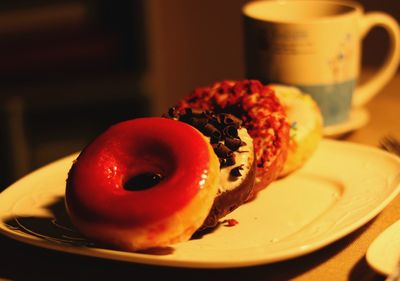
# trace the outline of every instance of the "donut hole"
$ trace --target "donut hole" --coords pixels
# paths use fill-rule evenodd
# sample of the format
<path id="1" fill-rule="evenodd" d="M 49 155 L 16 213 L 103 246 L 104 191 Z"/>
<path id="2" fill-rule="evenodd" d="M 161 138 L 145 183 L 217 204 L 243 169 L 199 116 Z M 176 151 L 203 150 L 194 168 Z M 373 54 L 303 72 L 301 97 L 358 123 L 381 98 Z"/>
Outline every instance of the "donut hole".
<path id="1" fill-rule="evenodd" d="M 148 189 L 158 184 L 163 178 L 163 177 L 160 173 L 152 172 L 145 172 L 132 176 L 126 180 L 123 185 L 124 189 L 130 191 L 139 191 Z"/>
<path id="2" fill-rule="evenodd" d="M 135 154 L 128 165 L 128 170 L 123 181 L 123 188 L 128 191 L 143 191 L 155 187 L 173 175 L 176 168 L 176 160 L 170 148 L 168 150 L 168 145 L 159 142 L 149 141 L 140 147 L 140 148 Z"/>

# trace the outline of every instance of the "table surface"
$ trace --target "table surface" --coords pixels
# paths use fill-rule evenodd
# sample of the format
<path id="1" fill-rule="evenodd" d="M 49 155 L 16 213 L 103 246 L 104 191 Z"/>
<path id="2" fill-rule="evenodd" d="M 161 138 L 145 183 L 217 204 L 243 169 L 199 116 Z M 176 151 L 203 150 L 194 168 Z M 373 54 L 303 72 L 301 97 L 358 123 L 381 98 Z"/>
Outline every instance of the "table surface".
<path id="1" fill-rule="evenodd" d="M 227 280 L 245 279 L 252 280 L 384 280 L 384 276 L 375 273 L 367 264 L 365 258 L 366 251 L 371 242 L 388 226 L 400 218 L 400 196 L 398 196 L 374 219 L 362 227 L 336 242 L 310 254 L 290 260 L 273 264 L 234 269 L 211 270 L 171 268 L 136 264 L 68 254 L 40 248 L 21 243 L 0 235 L 0 280 L 56 280 L 121 279 L 147 276 L 149 280 L 166 276 L 169 280 L 183 279 L 190 280 L 204 280 L 211 277 L 216 279 Z M 397 92 L 400 87 L 400 75 L 398 75 L 366 106 L 371 118 L 368 124 L 356 131 L 342 137 L 341 140 L 370 145 L 377 147 L 382 137 L 388 134 L 400 137 L 400 97 Z"/>

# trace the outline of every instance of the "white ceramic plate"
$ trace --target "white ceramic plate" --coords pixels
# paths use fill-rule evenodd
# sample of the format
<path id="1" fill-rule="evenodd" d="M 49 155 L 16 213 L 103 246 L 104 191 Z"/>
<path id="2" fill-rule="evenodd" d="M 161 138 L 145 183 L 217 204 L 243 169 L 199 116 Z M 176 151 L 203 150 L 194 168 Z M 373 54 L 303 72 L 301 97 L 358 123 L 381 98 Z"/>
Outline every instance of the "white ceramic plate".
<path id="1" fill-rule="evenodd" d="M 0 194 L 0 232 L 16 240 L 43 247 L 66 252 L 132 262 L 182 267 L 215 268 L 238 267 L 276 262 L 303 255 L 316 250 L 348 234 L 373 218 L 399 193 L 400 169 L 400 160 L 389 154 L 374 148 L 330 140 L 324 140 L 312 158 L 303 168 L 284 179 L 275 182 L 261 192 L 255 200 L 242 206 L 226 217 L 239 221 L 237 225 L 230 227 L 223 224 L 212 233 L 204 234 L 201 238 L 174 245 L 164 252 L 142 253 L 131 253 L 107 249 L 97 246 L 83 238 L 69 226 L 63 203 L 64 186 L 67 173 L 75 156 L 67 157 L 36 171 L 20 180 Z"/>
<path id="2" fill-rule="evenodd" d="M 399 265 L 400 259 L 400 220 L 399 220 L 386 229 L 372 242 L 367 251 L 366 255 L 366 259 L 369 265 L 375 270 L 380 273 L 384 275 L 390 275 L 391 273 L 395 273 L 395 271 Z"/>
<path id="3" fill-rule="evenodd" d="M 325 137 L 333 138 L 337 138 L 345 134 L 361 128 L 367 124 L 370 118 L 369 115 L 368 111 L 364 108 L 358 108 L 354 109 L 350 112 L 348 120 L 339 124 L 328 126 L 324 128 L 323 133 Z"/>

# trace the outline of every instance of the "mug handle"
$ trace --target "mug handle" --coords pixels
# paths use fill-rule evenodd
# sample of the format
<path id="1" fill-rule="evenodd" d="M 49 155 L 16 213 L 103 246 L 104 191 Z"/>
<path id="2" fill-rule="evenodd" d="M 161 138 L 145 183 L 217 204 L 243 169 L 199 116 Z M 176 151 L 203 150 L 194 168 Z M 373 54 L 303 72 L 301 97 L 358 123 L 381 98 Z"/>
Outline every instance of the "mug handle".
<path id="1" fill-rule="evenodd" d="M 352 102 L 354 107 L 361 107 L 376 95 L 395 74 L 400 60 L 400 27 L 394 18 L 382 12 L 371 12 L 373 13 L 368 13 L 361 19 L 361 37 L 363 38 L 373 27 L 378 26 L 382 27 L 388 32 L 390 43 L 390 48 L 384 63 L 374 76 L 366 82 L 356 88 Z"/>

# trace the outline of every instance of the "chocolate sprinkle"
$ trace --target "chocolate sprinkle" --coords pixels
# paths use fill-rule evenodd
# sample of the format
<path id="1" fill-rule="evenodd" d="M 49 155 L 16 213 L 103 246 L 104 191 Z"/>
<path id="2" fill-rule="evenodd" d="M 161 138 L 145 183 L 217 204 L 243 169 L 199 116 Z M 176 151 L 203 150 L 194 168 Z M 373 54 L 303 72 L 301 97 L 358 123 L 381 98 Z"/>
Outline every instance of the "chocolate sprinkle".
<path id="1" fill-rule="evenodd" d="M 210 138 L 210 143 L 212 144 L 216 144 L 220 141 L 220 137 L 217 138 L 212 136 Z"/>
<path id="2" fill-rule="evenodd" d="M 230 149 L 234 151 L 238 150 L 242 144 L 242 143 L 241 139 L 237 137 L 238 138 L 227 137 L 226 139 L 225 137 L 225 142 L 224 142 L 226 146 Z"/>
<path id="3" fill-rule="evenodd" d="M 225 166 L 231 166 L 236 164 L 235 156 L 234 158 L 233 156 L 231 157 L 226 158 L 225 162 Z"/>
<path id="4" fill-rule="evenodd" d="M 162 115 L 162 117 L 167 118 L 173 119 L 177 119 L 178 115 L 178 112 L 176 108 L 174 107 L 170 107 L 172 108 L 169 108 L 168 112 Z"/>
<path id="5" fill-rule="evenodd" d="M 230 176 L 234 177 L 236 178 L 241 176 L 242 175 L 240 170 L 244 169 L 242 167 L 242 166 L 243 165 L 232 168 L 230 172 Z"/>
<path id="6" fill-rule="evenodd" d="M 240 128 L 241 124 L 242 124 L 242 120 L 241 120 L 233 115 L 224 113 L 220 113 L 217 118 L 219 123 L 226 125 L 234 125 L 237 129 Z"/>
<path id="7" fill-rule="evenodd" d="M 207 125 L 208 121 L 209 120 L 205 117 L 201 117 L 199 118 L 192 118 L 191 122 L 191 126 L 192 125 L 197 128 L 205 127 Z"/>
<path id="8" fill-rule="evenodd" d="M 223 132 L 225 136 L 233 138 L 238 137 L 238 133 L 237 129 L 234 125 L 230 125 L 228 126 L 223 129 Z"/>
<path id="9" fill-rule="evenodd" d="M 204 127 L 204 133 L 208 136 L 219 139 L 222 135 L 220 131 L 213 125 L 211 123 L 207 123 Z"/>
<path id="10" fill-rule="evenodd" d="M 221 143 L 217 143 L 212 145 L 215 152 L 217 156 L 223 158 L 227 158 L 232 157 L 233 151 L 228 148 L 228 147 Z"/>
<path id="11" fill-rule="evenodd" d="M 236 165 L 234 151 L 237 151 L 242 146 L 247 145 L 240 138 L 238 134 L 238 129 L 240 129 L 243 121 L 231 114 L 221 113 L 217 114 L 210 111 L 204 111 L 190 108 L 186 108 L 180 112 L 174 108 L 170 108 L 167 114 L 162 115 L 164 117 L 184 122 L 191 125 L 200 131 L 206 136 L 210 138 L 210 142 L 216 154 L 219 158 L 221 168 L 224 167 Z M 235 172 L 230 171 L 235 175 L 241 173 L 237 168 Z"/>
<path id="12" fill-rule="evenodd" d="M 187 116 L 192 116 L 193 110 L 192 112 L 192 108 L 187 108 L 186 107 L 185 112 Z"/>

